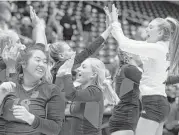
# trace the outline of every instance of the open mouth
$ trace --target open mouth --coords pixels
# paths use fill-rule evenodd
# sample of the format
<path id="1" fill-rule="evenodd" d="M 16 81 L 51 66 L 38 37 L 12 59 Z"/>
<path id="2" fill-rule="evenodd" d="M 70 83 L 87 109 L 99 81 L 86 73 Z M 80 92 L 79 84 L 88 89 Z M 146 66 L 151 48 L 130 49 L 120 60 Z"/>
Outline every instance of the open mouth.
<path id="1" fill-rule="evenodd" d="M 43 69 L 39 68 L 35 69 L 40 73 L 43 73 L 45 71 Z"/>
<path id="2" fill-rule="evenodd" d="M 83 75 L 80 73 L 78 73 L 78 76 L 81 77 Z"/>
<path id="3" fill-rule="evenodd" d="M 149 39 L 150 37 L 149 33 L 148 35 L 147 33 L 146 39 Z"/>
<path id="4" fill-rule="evenodd" d="M 82 76 L 81 72 L 77 72 L 76 78 L 77 77 L 78 78 Z"/>

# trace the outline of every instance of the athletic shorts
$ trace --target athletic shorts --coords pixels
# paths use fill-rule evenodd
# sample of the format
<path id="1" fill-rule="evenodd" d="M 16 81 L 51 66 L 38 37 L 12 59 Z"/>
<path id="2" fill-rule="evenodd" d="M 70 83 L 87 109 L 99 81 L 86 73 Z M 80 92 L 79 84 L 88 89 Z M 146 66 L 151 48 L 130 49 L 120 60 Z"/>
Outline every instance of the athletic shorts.
<path id="1" fill-rule="evenodd" d="M 141 104 L 139 98 L 139 92 L 138 90 L 136 91 L 133 90 L 126 94 L 125 93 L 125 97 L 121 99 L 120 103 L 116 106 L 114 108 L 113 113 L 109 121 L 109 127 L 110 133 L 112 133 L 118 131 L 130 130 L 135 131 L 140 115 L 141 109 Z"/>
<path id="2" fill-rule="evenodd" d="M 170 105 L 167 99 L 168 98 L 160 95 L 151 95 L 149 96 L 143 96 L 142 99 L 142 108 L 141 117 L 143 117 L 143 118 L 155 121 L 159 123 L 164 122 L 168 116 L 170 111 Z"/>

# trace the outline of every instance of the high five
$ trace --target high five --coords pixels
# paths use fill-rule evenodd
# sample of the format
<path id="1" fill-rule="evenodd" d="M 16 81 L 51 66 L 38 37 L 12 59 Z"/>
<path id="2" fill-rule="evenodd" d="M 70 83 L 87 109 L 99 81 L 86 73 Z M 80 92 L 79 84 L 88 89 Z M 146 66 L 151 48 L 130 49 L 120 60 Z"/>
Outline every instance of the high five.
<path id="1" fill-rule="evenodd" d="M 176 42 L 172 40 L 177 40 L 177 38 L 172 39 L 172 36 L 178 34 L 178 21 L 174 19 L 169 19 L 157 18 L 151 21 L 146 29 L 148 37 L 146 41 L 137 41 L 127 38 L 124 34 L 122 30 L 120 22 L 118 22 L 118 16 L 117 9 L 113 4 L 112 8 L 112 12 L 108 16 L 110 15 L 112 28 L 112 32 L 113 37 L 118 41 L 119 46 L 122 50 L 130 53 L 135 54 L 140 56 L 142 61 L 144 71 L 140 83 L 140 89 L 142 97 L 142 102 L 143 110 L 136 129 L 136 135 L 162 135 L 163 124 L 169 112 L 169 104 L 166 97 L 165 89 L 165 85 L 163 83 L 167 77 L 167 73 L 166 70 L 170 63 L 166 60 L 166 56 L 169 51 L 169 47 L 175 46 Z"/>

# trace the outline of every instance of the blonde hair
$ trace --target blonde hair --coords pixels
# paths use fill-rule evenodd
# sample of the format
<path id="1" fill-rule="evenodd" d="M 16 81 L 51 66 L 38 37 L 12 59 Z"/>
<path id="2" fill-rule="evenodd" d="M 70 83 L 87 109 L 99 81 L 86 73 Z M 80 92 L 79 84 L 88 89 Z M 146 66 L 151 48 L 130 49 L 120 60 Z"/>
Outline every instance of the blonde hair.
<path id="1" fill-rule="evenodd" d="M 63 53 L 64 51 L 64 46 L 69 45 L 64 41 L 59 41 L 61 42 L 57 42 L 50 45 L 49 48 L 51 58 L 56 62 L 60 61 L 59 54 L 59 53 Z"/>
<path id="2" fill-rule="evenodd" d="M 49 83 L 52 83 L 53 79 L 53 77 L 51 73 L 51 70 L 53 66 L 48 63 L 46 72 L 45 76 L 45 80 Z"/>
<path id="3" fill-rule="evenodd" d="M 119 99 L 117 95 L 110 84 L 106 84 L 106 76 L 107 78 L 106 74 L 107 75 L 105 64 L 100 60 L 96 58 L 88 58 L 89 62 L 90 61 L 93 72 L 95 72 L 97 74 L 97 78 L 96 78 L 95 82 L 99 88 L 100 87 L 102 89 L 104 96 L 103 95 L 104 99 L 105 100 L 106 100 L 110 102 L 110 103 L 114 105 L 118 103 Z"/>
<path id="4" fill-rule="evenodd" d="M 153 20 L 158 22 L 158 26 L 160 30 L 163 30 L 163 35 L 161 39 L 161 40 L 165 41 L 169 41 L 171 34 L 171 26 L 169 22 L 165 19 L 161 18 L 157 18 Z"/>
<path id="5" fill-rule="evenodd" d="M 112 88 L 112 83 L 111 76 L 109 70 L 106 69 L 106 76 L 104 81 L 103 84 L 105 86 L 104 91 L 104 101 L 106 102 L 103 102 L 107 105 L 115 105 L 119 102 L 119 98 L 116 93 L 113 87 Z"/>
<path id="6" fill-rule="evenodd" d="M 89 60 L 91 64 L 92 70 L 93 72 L 97 74 L 97 77 L 95 81 L 95 85 L 96 83 L 98 87 L 99 86 L 103 91 L 104 85 L 103 87 L 103 83 L 105 79 L 105 67 L 104 63 L 100 60 L 96 58 L 89 58 L 86 60 Z"/>
<path id="7" fill-rule="evenodd" d="M 167 17 L 166 20 L 170 23 L 171 27 L 171 35 L 169 45 L 169 49 L 170 65 L 170 72 L 174 73 L 178 73 L 178 69 L 179 55 L 178 44 L 179 46 L 179 23 L 176 19 L 169 17 Z"/>
<path id="8" fill-rule="evenodd" d="M 168 17 L 164 19 L 162 18 L 158 18 L 154 19 L 158 22 L 158 27 L 162 30 L 164 31 L 163 36 L 161 40 L 165 41 L 169 41 L 169 50 L 170 66 L 170 71 L 168 72 L 173 73 L 177 72 L 178 68 L 179 56 L 178 57 L 179 52 L 178 52 L 179 50 L 176 48 L 178 48 L 179 40 L 179 22 L 175 19 L 171 17 Z"/>

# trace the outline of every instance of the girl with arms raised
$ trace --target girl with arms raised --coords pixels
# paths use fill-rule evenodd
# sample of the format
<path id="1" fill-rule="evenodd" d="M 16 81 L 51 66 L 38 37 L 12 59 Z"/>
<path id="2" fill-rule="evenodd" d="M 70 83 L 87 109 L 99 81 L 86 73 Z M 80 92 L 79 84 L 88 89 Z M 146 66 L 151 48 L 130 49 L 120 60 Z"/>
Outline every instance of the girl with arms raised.
<path id="1" fill-rule="evenodd" d="M 124 51 L 134 54 L 139 55 L 141 58 L 143 65 L 144 72 L 143 72 L 139 88 L 141 90 L 143 110 L 137 126 L 136 133 L 138 135 L 162 135 L 162 131 L 164 122 L 169 113 L 169 104 L 166 97 L 165 88 L 165 84 L 163 83 L 166 79 L 168 74 L 166 71 L 169 66 L 169 62 L 168 62 L 166 57 L 168 53 L 170 53 L 171 62 L 171 70 L 176 69 L 172 67 L 177 61 L 174 60 L 173 55 L 172 49 L 173 50 L 177 49 L 178 34 L 179 25 L 178 21 L 172 18 L 167 18 L 165 19 L 161 18 L 157 18 L 151 21 L 148 26 L 146 30 L 148 36 L 146 41 L 136 41 L 128 38 L 124 35 L 122 30 L 121 25 L 118 21 L 118 15 L 116 7 L 113 4 L 111 16 L 109 15 L 112 19 L 112 36 L 116 39 L 118 43 L 120 48 Z M 175 71 L 170 71 L 173 72 Z"/>

